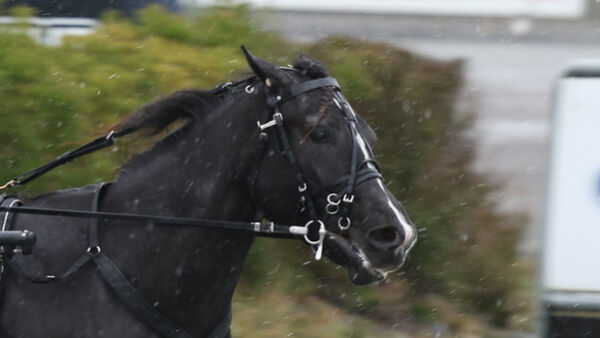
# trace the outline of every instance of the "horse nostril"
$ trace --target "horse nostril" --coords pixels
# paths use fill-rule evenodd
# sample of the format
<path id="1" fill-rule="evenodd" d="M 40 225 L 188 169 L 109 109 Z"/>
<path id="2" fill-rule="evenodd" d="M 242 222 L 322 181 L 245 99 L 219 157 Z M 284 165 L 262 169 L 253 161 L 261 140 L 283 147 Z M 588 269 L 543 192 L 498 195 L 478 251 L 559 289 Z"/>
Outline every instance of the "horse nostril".
<path id="1" fill-rule="evenodd" d="M 372 229 L 367 232 L 367 240 L 371 245 L 380 250 L 387 251 L 394 250 L 402 243 L 404 239 L 403 233 L 397 227 L 391 226 L 381 226 L 376 228 Z"/>

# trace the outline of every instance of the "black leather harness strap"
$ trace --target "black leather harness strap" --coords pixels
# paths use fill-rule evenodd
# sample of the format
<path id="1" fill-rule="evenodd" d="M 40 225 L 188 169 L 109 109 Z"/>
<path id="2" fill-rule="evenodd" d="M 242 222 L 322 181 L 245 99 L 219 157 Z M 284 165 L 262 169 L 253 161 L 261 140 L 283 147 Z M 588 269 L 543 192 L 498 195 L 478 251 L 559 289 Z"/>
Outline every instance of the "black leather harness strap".
<path id="1" fill-rule="evenodd" d="M 105 282 L 110 286 L 117 296 L 138 318 L 144 322 L 156 332 L 165 337 L 191 338 L 192 336 L 181 327 L 164 316 L 143 298 L 121 272 L 115 264 L 101 251 L 91 256 Z"/>
<path id="2" fill-rule="evenodd" d="M 45 275 L 34 275 L 29 273 L 22 269 L 20 265 L 14 258 L 8 261 L 8 265 L 18 276 L 27 281 L 32 283 L 41 284 L 56 282 L 64 279 L 70 276 L 76 272 L 90 260 L 91 256 L 87 254 L 84 254 L 71 265 L 69 269 L 60 275 L 53 275 L 49 274 Z"/>
<path id="3" fill-rule="evenodd" d="M 230 336 L 231 326 L 232 317 L 232 313 L 231 309 L 229 309 L 225 316 L 221 321 L 213 330 L 208 336 L 207 338 L 219 338 L 226 337 Z"/>
<path id="4" fill-rule="evenodd" d="M 167 318 L 162 314 L 143 297 L 127 279 L 116 265 L 102 252 L 98 242 L 98 219 L 92 218 L 89 223 L 88 246 L 87 253 L 97 267 L 100 274 L 116 295 L 138 318 L 144 322 L 156 332 L 165 337 L 182 338 L 193 337 L 177 324 Z M 102 183 L 94 194 L 92 205 L 92 211 L 98 212 L 102 191 L 107 188 L 110 184 Z"/>
<path id="5" fill-rule="evenodd" d="M 283 94 L 284 94 L 281 100 L 281 102 L 289 100 L 297 96 L 312 90 L 324 87 L 331 87 L 339 89 L 340 87 L 337 81 L 333 78 L 329 77 L 320 78 L 308 81 L 302 83 L 296 84 L 288 88 Z"/>
<path id="6" fill-rule="evenodd" d="M 350 215 L 352 206 L 354 202 L 354 190 L 359 184 L 372 179 L 381 179 L 381 174 L 372 154 L 370 147 L 365 141 L 357 127 L 357 116 L 341 92 L 341 88 L 336 80 L 330 77 L 309 80 L 301 83 L 291 85 L 286 88 L 276 91 L 268 92 L 266 102 L 270 106 L 269 121 L 265 123 L 257 122 L 261 132 L 261 139 L 267 139 L 263 135 L 268 135 L 263 131 L 274 126 L 280 153 L 289 164 L 294 174 L 300 195 L 300 213 L 308 211 L 309 222 L 305 225 L 307 233 L 304 238 L 310 244 L 322 248 L 321 230 L 325 224 L 317 217 L 316 200 L 324 192 L 330 191 L 326 198 L 327 203 L 325 210 L 329 216 L 338 215 L 338 225 L 341 231 L 347 230 L 351 222 Z M 331 185 L 317 189 L 309 183 L 309 179 L 304 176 L 292 147 L 280 108 L 282 104 L 298 96 L 320 88 L 329 88 L 333 90 L 333 101 L 344 116 L 352 140 L 349 173 Z M 359 162 L 358 157 L 359 151 L 364 153 L 364 159 Z M 317 251 L 316 260 L 321 256 Z M 342 185 L 341 189 L 337 188 Z"/>
<path id="7" fill-rule="evenodd" d="M 56 282 L 66 278 L 78 271 L 82 267 L 92 259 L 92 255 L 100 252 L 97 237 L 97 218 L 90 219 L 88 234 L 88 247 L 85 253 L 72 264 L 67 271 L 59 275 L 34 275 L 25 271 L 16 260 L 12 259 L 8 263 L 11 269 L 22 278 L 30 282 L 39 284 Z M 97 211 L 100 197 L 103 189 L 108 184 L 102 183 L 95 189 L 91 207 L 92 211 Z"/>
<path id="8" fill-rule="evenodd" d="M 0 190 L 7 188 L 25 184 L 61 165 L 69 162 L 77 158 L 96 151 L 113 145 L 115 140 L 118 135 L 112 131 L 106 135 L 99 137 L 88 143 L 76 149 L 67 152 L 61 155 L 52 161 L 45 164 L 44 165 L 17 176 L 12 179 L 1 187 Z"/>
<path id="9" fill-rule="evenodd" d="M 153 330 L 164 337 L 173 338 L 189 338 L 193 337 L 180 326 L 162 314 L 143 297 L 127 279 L 115 264 L 101 250 L 98 239 L 98 218 L 91 218 L 89 223 L 88 236 L 88 248 L 83 256 L 75 261 L 67 271 L 60 275 L 33 275 L 24 271 L 14 258 L 7 261 L 10 267 L 20 278 L 33 283 L 46 283 L 57 282 L 71 276 L 90 261 L 94 263 L 102 277 L 116 295 L 129 309 L 133 314 L 145 323 Z M 227 336 L 230 330 L 231 320 L 231 310 L 226 315 L 208 337 L 215 338 L 221 338 Z M 98 186 L 94 193 L 91 209 L 93 213 L 98 211 L 102 193 L 110 184 L 103 183 Z"/>
<path id="10" fill-rule="evenodd" d="M 190 338 L 193 336 L 188 333 L 179 325 L 172 321 L 161 313 L 144 298 L 127 279 L 113 262 L 103 252 L 99 252 L 92 255 L 93 260 L 105 282 L 110 286 L 120 300 L 128 307 L 131 312 L 161 336 L 171 338 Z M 227 336 L 230 332 L 231 320 L 231 310 L 228 310 L 225 316 L 209 335 L 208 338 L 222 338 Z"/>

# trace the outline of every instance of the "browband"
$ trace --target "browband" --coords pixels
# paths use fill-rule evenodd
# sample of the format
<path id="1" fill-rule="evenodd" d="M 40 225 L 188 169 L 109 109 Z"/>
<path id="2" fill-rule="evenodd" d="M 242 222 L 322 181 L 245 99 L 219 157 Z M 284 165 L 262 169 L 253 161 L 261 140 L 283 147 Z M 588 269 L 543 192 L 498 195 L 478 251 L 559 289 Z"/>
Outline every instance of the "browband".
<path id="1" fill-rule="evenodd" d="M 284 91 L 281 99 L 279 102 L 287 101 L 299 95 L 309 91 L 324 87 L 333 87 L 339 90 L 340 88 L 339 84 L 334 78 L 330 77 L 320 78 L 308 81 L 298 84 L 291 86 L 285 91 Z"/>

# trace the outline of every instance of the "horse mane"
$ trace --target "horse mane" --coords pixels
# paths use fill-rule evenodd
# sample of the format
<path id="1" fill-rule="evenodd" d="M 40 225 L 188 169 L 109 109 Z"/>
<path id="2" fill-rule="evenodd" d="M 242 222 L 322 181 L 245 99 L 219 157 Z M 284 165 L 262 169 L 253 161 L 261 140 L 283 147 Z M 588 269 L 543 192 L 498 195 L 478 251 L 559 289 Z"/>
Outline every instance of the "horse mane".
<path id="1" fill-rule="evenodd" d="M 142 106 L 130 114 L 122 121 L 111 128 L 115 136 L 119 137 L 136 132 L 143 131 L 143 136 L 154 136 L 166 130 L 177 121 L 185 120 L 185 124 L 154 144 L 153 149 L 167 146 L 176 141 L 177 136 L 186 130 L 188 125 L 208 115 L 222 99 L 214 90 L 199 90 L 190 89 L 179 91 L 146 104 Z M 310 78 L 319 78 L 328 76 L 326 69 L 319 61 L 310 58 L 305 54 L 300 54 L 292 66 Z M 150 158 L 150 150 L 135 154 L 123 167 L 122 174 L 141 165 Z M 322 118 L 332 102 L 333 91 L 328 91 L 321 97 L 319 110 Z"/>
<path id="2" fill-rule="evenodd" d="M 110 130 L 114 131 L 115 136 L 122 136 L 140 130 L 146 130 L 150 136 L 158 133 L 174 122 L 182 119 L 193 120 L 206 115 L 220 98 L 215 94 L 213 90 L 193 90 L 189 89 L 177 91 L 172 94 L 144 105 L 133 112 L 124 120 L 113 126 Z M 329 76 L 326 69 L 318 60 L 310 58 L 305 54 L 300 54 L 292 66 L 311 78 L 320 78 Z"/>
<path id="3" fill-rule="evenodd" d="M 178 136 L 185 132 L 196 121 L 200 120 L 209 114 L 222 99 L 212 90 L 199 90 L 189 89 L 179 91 L 146 104 L 131 113 L 122 121 L 111 128 L 115 136 L 119 137 L 136 132 L 142 132 L 142 138 L 154 136 L 166 130 L 168 135 L 159 139 L 150 149 L 134 154 L 120 169 L 119 177 L 146 165 L 148 161 L 152 161 L 155 151 L 163 151 L 170 148 L 177 140 Z M 183 126 L 177 126 L 174 131 L 169 131 L 169 127 L 182 119 L 184 122 Z"/>
<path id="4" fill-rule="evenodd" d="M 156 135 L 174 122 L 184 119 L 189 121 L 198 119 L 206 115 L 218 100 L 218 96 L 211 91 L 199 90 L 181 90 L 172 94 L 154 101 L 146 104 L 139 108 L 129 115 L 126 119 L 115 125 L 110 129 L 115 132 L 115 136 L 123 136 L 137 131 L 144 130 L 148 136 Z"/>

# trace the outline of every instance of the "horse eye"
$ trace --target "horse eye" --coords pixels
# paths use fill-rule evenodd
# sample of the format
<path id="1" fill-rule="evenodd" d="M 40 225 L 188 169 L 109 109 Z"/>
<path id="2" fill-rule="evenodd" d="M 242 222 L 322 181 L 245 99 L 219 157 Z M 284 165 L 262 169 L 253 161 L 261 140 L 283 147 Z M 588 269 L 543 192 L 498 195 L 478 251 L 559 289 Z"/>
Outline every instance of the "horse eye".
<path id="1" fill-rule="evenodd" d="M 325 141 L 328 137 L 328 135 L 326 131 L 321 129 L 319 129 L 314 131 L 310 134 L 310 138 L 314 141 L 317 142 L 321 142 Z"/>

